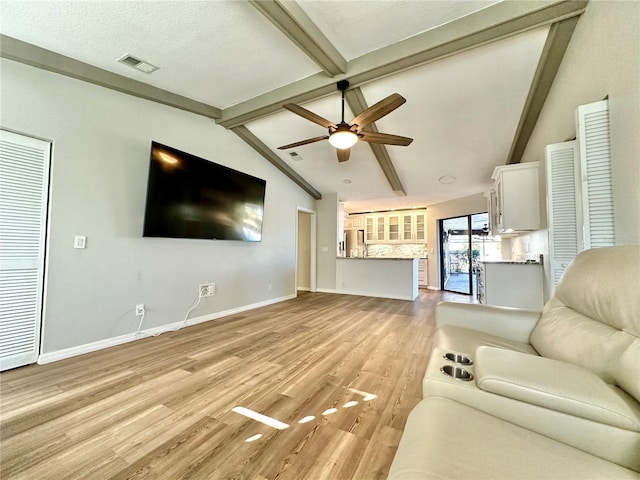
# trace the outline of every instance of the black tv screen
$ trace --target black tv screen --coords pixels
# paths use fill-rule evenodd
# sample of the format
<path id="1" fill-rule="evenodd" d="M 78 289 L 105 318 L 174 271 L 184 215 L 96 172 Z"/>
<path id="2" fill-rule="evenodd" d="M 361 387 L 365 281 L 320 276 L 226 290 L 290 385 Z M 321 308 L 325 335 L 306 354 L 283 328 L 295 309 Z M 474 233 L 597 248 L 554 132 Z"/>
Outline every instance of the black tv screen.
<path id="1" fill-rule="evenodd" d="M 147 195 L 143 236 L 148 237 L 161 237 L 226 240 L 261 241 L 266 181 L 158 143 L 152 142 L 151 148 Z"/>

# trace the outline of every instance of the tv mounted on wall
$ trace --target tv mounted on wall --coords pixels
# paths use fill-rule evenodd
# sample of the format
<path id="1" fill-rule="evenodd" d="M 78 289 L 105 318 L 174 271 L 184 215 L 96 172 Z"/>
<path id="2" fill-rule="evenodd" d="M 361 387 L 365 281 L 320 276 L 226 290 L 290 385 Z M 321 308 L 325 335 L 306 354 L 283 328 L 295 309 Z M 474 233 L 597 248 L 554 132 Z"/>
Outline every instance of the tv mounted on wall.
<path id="1" fill-rule="evenodd" d="M 261 241 L 266 181 L 162 144 L 152 141 L 151 148 L 143 237 L 157 237 L 254 241 Z"/>

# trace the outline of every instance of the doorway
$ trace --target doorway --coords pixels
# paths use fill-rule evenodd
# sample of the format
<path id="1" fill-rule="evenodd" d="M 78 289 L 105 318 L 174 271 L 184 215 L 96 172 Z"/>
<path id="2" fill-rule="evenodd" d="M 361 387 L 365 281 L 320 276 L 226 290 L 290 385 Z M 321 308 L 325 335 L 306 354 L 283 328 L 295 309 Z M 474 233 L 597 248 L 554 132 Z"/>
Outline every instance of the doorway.
<path id="1" fill-rule="evenodd" d="M 440 244 L 441 290 L 468 295 L 476 295 L 476 275 L 477 265 L 484 255 L 484 248 L 486 237 L 488 233 L 488 214 L 485 212 L 476 214 L 467 215 L 439 220 Z"/>
<path id="2" fill-rule="evenodd" d="M 41 140 L 0 130 L 0 228 L 2 232 L 0 242 L 0 324 L 0 370 L 10 369 L 36 362 L 40 353 L 40 340 L 44 286 L 45 252 L 51 144 Z"/>
<path id="3" fill-rule="evenodd" d="M 316 292 L 316 243 L 315 239 L 316 235 L 316 216 L 315 212 L 298 207 L 297 211 L 296 234 L 296 274 L 295 279 L 296 295 L 301 292 Z"/>

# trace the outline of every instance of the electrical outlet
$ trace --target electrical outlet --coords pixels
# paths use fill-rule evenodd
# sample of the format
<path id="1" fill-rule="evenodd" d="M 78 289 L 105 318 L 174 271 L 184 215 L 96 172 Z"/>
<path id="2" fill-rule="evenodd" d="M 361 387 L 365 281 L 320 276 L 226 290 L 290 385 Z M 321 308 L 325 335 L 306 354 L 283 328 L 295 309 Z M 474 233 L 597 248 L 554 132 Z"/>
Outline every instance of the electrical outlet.
<path id="1" fill-rule="evenodd" d="M 145 311 L 145 307 L 144 304 L 137 304 L 135 308 L 135 314 L 136 316 L 140 316 L 144 315 Z"/>
<path id="2" fill-rule="evenodd" d="M 201 284 L 199 287 L 199 296 L 202 297 L 212 296 L 215 295 L 215 283 L 210 283 L 206 284 Z"/>

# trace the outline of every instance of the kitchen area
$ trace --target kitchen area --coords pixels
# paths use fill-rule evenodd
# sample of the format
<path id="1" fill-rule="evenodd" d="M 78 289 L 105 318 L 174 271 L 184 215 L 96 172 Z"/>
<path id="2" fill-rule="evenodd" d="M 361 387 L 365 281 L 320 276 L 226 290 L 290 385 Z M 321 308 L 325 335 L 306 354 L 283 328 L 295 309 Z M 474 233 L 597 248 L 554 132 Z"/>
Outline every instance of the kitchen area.
<path id="1" fill-rule="evenodd" d="M 372 212 L 364 214 L 348 214 L 339 219 L 343 241 L 338 243 L 336 274 L 336 283 L 339 291 L 346 293 L 413 300 L 417 297 L 419 288 L 427 288 L 427 270 L 426 209 L 418 209 L 378 212 Z"/>
<path id="2" fill-rule="evenodd" d="M 437 205 L 429 208 L 431 217 L 427 223 L 427 209 L 395 210 L 339 215 L 339 237 L 336 266 L 336 290 L 345 293 L 380 296 L 411 300 L 416 298 L 420 287 L 469 295 L 475 302 L 508 307 L 540 309 L 544 306 L 544 283 L 543 254 L 546 235 L 541 229 L 538 175 L 538 163 L 497 167 L 493 174 L 494 185 L 490 190 L 469 201 L 474 203 L 456 209 L 457 217 L 446 213 L 455 211 Z M 480 212 L 460 215 L 464 210 Z M 435 269 L 429 277 L 429 268 Z"/>

